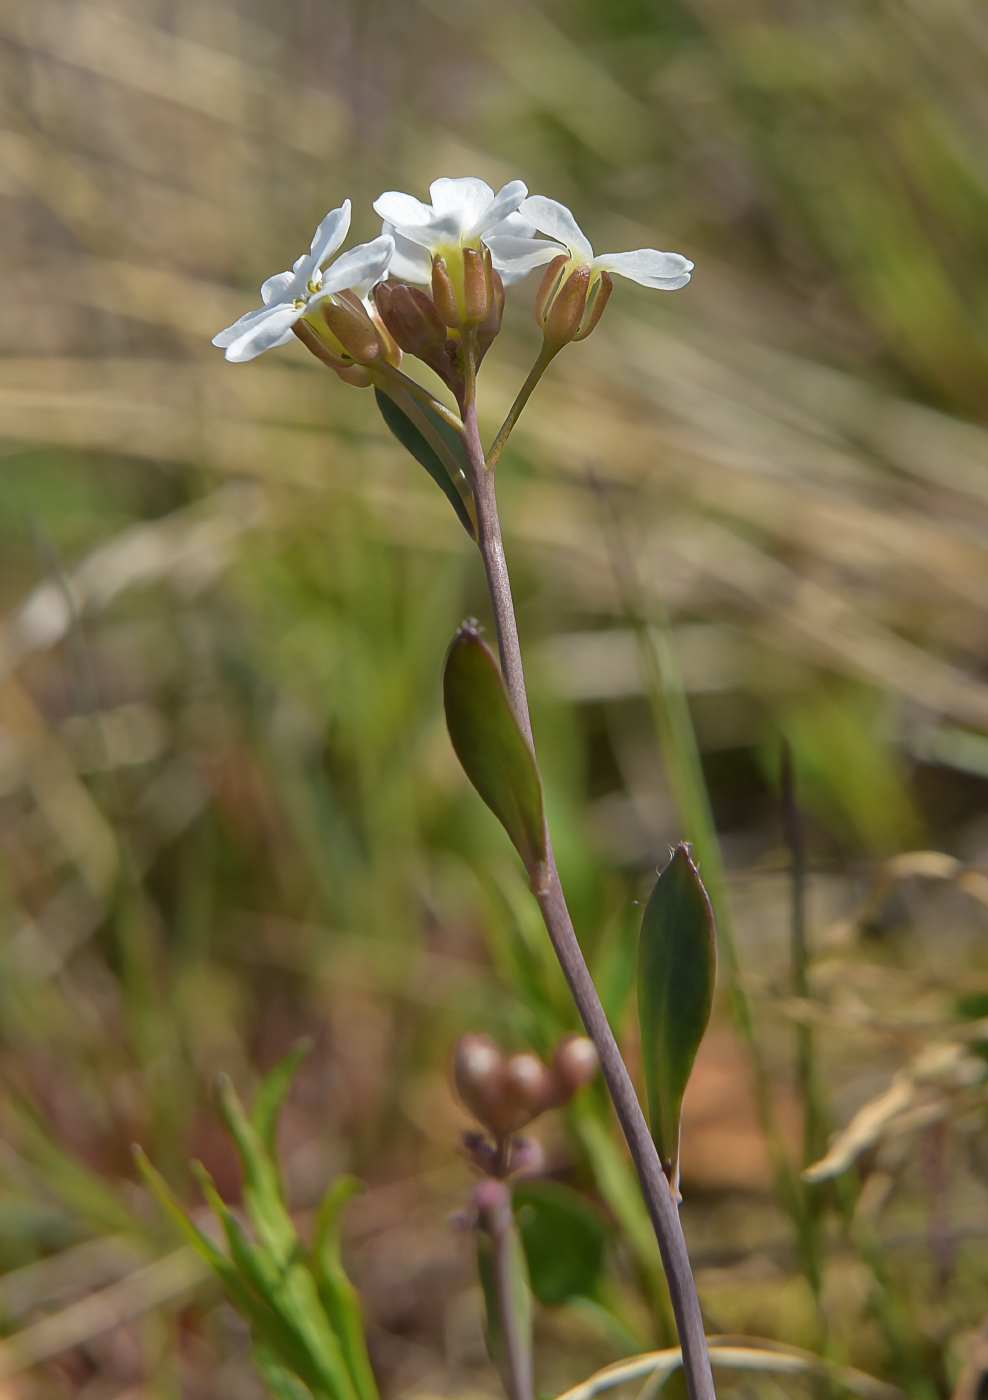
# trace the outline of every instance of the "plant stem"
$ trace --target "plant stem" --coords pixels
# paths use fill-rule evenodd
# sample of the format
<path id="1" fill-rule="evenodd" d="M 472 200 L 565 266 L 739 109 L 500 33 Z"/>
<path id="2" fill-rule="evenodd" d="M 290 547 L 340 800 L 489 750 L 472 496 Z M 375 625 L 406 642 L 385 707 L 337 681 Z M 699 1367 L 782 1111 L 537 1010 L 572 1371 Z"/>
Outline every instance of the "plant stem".
<path id="1" fill-rule="evenodd" d="M 533 874 L 533 887 L 551 940 L 587 1032 L 596 1046 L 604 1078 L 634 1160 L 666 1272 L 683 1354 L 684 1371 L 691 1400 L 714 1400 L 715 1395 L 699 1304 L 677 1208 L 629 1075 L 580 948 L 567 907 L 548 834 L 546 864 Z M 477 424 L 476 408 L 472 394 L 465 403 L 463 440 L 470 467 L 478 520 L 478 544 L 484 561 L 496 627 L 502 670 L 511 701 L 528 740 L 533 740 L 516 620 L 498 518 L 493 471 L 487 467 Z"/>
<path id="2" fill-rule="evenodd" d="M 497 1198 L 481 1210 L 481 1224 L 491 1239 L 491 1257 L 495 1300 L 503 1345 L 506 1374 L 504 1378 L 509 1390 L 510 1400 L 533 1400 L 534 1390 L 530 1337 L 526 1339 L 518 1316 L 513 1252 L 520 1248 L 516 1235 L 516 1226 L 508 1188 L 500 1183 Z"/>
<path id="3" fill-rule="evenodd" d="M 543 340 L 543 344 L 536 360 L 526 380 L 514 401 L 498 433 L 486 458 L 486 464 L 489 471 L 493 471 L 509 436 L 536 386 L 551 361 L 563 346 Z"/>

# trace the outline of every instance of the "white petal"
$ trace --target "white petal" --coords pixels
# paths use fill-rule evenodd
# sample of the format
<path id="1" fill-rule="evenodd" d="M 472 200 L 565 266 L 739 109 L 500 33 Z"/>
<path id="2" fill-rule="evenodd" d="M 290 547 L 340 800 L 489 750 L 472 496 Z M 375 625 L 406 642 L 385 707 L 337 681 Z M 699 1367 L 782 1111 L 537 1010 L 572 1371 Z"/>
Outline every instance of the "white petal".
<path id="1" fill-rule="evenodd" d="M 493 228 L 515 212 L 528 193 L 526 185 L 520 180 L 515 180 L 504 186 L 477 218 L 465 231 L 468 237 L 480 235 Z"/>
<path id="2" fill-rule="evenodd" d="M 292 306 L 279 305 L 273 308 L 263 308 L 264 315 L 258 318 L 233 341 L 227 346 L 225 359 L 234 362 L 243 362 L 251 360 L 265 351 L 288 342 L 292 336 L 292 328 L 301 315 L 303 310 Z"/>
<path id="3" fill-rule="evenodd" d="M 486 234 L 495 236 L 507 235 L 530 238 L 534 237 L 537 231 L 536 226 L 524 218 L 522 214 L 516 211 L 510 214 L 488 229 Z M 489 237 L 485 236 L 484 242 L 489 242 Z"/>
<path id="4" fill-rule="evenodd" d="M 594 260 L 593 268 L 615 272 L 644 286 L 658 289 L 675 290 L 685 285 L 690 279 L 690 274 L 694 266 L 693 262 L 681 255 L 652 249 L 641 249 L 627 252 L 603 255 Z"/>
<path id="5" fill-rule="evenodd" d="M 274 275 L 266 280 L 261 287 L 262 300 L 265 306 L 289 299 L 287 295 L 288 289 L 295 280 L 293 273 L 286 271 Z"/>
<path id="6" fill-rule="evenodd" d="M 568 249 L 559 244 L 548 240 L 489 234 L 483 239 L 491 251 L 492 261 L 505 285 L 511 285 L 536 268 L 547 263 L 560 254 L 568 253 Z"/>
<path id="7" fill-rule="evenodd" d="M 384 277 L 394 252 L 395 244 L 392 236 L 382 235 L 368 243 L 360 245 L 341 255 L 325 273 L 320 291 L 321 295 L 350 288 L 359 283 L 372 279 L 372 285 Z"/>
<path id="8" fill-rule="evenodd" d="M 426 225 L 432 220 L 432 209 L 408 194 L 395 191 L 386 191 L 374 202 L 373 207 L 383 220 L 395 225 Z"/>
<path id="9" fill-rule="evenodd" d="M 494 200 L 494 191 L 482 180 L 475 177 L 454 178 L 442 177 L 433 182 L 430 187 L 432 207 L 437 218 L 456 227 L 456 241 L 481 218 L 484 212 Z"/>
<path id="10" fill-rule="evenodd" d="M 461 239 L 462 231 L 458 214 L 450 214 L 442 217 L 434 216 L 428 225 L 400 224 L 396 226 L 397 233 L 431 252 L 435 252 L 441 246 L 458 245 Z"/>
<path id="11" fill-rule="evenodd" d="M 385 222 L 382 229 L 383 233 L 393 236 L 395 243 L 395 251 L 389 266 L 389 275 L 408 282 L 427 284 L 431 281 L 432 271 L 432 261 L 429 252 L 420 245 L 397 233 L 393 226 Z"/>
<path id="12" fill-rule="evenodd" d="M 310 247 L 310 254 L 313 268 L 320 266 L 340 248 L 349 229 L 351 218 L 351 204 L 348 198 L 340 207 L 329 212 L 316 229 Z"/>
<path id="13" fill-rule="evenodd" d="M 212 340 L 212 344 L 220 348 L 224 348 L 231 344 L 251 325 L 260 318 L 264 318 L 270 313 L 266 305 L 248 312 L 243 315 L 229 327 L 218 333 Z"/>
<path id="14" fill-rule="evenodd" d="M 592 248 L 569 209 L 558 202 L 542 196 L 534 196 L 525 200 L 519 208 L 522 216 L 535 224 L 539 231 L 567 245 L 576 258 L 588 262 L 594 257 Z"/>

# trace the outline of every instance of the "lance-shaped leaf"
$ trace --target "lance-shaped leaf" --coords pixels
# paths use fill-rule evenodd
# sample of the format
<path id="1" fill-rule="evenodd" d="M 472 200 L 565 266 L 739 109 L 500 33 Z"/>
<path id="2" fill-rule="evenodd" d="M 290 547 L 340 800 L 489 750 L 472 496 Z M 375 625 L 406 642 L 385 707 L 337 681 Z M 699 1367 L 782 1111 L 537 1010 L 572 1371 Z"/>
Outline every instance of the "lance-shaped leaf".
<path id="1" fill-rule="evenodd" d="M 642 1052 L 651 1130 L 662 1163 L 674 1185 L 678 1185 L 681 1104 L 695 1057 L 710 1017 L 716 972 L 716 946 L 713 915 L 709 899 L 686 845 L 680 844 L 657 881 L 644 912 L 639 941 L 638 974 L 638 999 Z"/>
<path id="2" fill-rule="evenodd" d="M 501 822 L 530 872 L 546 859 L 546 840 L 541 783 L 534 754 L 513 710 L 496 659 L 474 626 L 466 624 L 458 631 L 447 654 L 443 682 L 446 719 L 453 747 L 471 783 Z"/>
<path id="3" fill-rule="evenodd" d="M 473 502 L 469 482 L 469 469 L 463 445 L 454 429 L 436 412 L 426 404 L 406 393 L 403 405 L 376 387 L 375 397 L 387 427 L 419 464 L 423 466 L 447 496 L 462 524 L 471 538 L 476 539 Z"/>

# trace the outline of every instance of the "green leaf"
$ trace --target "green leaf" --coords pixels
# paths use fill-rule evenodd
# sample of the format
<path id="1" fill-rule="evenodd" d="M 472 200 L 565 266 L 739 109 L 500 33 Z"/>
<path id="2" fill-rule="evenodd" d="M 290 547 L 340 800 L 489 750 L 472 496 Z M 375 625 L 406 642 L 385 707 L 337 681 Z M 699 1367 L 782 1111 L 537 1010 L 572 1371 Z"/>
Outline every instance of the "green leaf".
<path id="1" fill-rule="evenodd" d="M 301 1063 L 311 1051 L 313 1042 L 307 1037 L 296 1042 L 272 1067 L 263 1078 L 252 1103 L 250 1114 L 250 1120 L 272 1159 L 276 1157 L 276 1138 L 278 1119 L 285 1098 Z"/>
<path id="2" fill-rule="evenodd" d="M 513 1394 L 513 1378 L 510 1371 L 497 1302 L 494 1260 L 494 1246 L 488 1234 L 481 1230 L 477 1234 L 478 1270 L 485 1300 L 486 1334 L 489 1353 L 501 1376 L 508 1395 Z M 517 1226 L 512 1225 L 507 1245 L 509 1258 L 511 1303 L 517 1334 L 530 1362 L 532 1351 L 532 1294 L 525 1253 Z"/>
<path id="3" fill-rule="evenodd" d="M 137 1169 L 151 1191 L 184 1238 L 214 1270 L 220 1279 L 230 1298 L 246 1317 L 255 1320 L 260 1306 L 249 1289 L 244 1283 L 233 1263 L 194 1222 L 141 1149 L 136 1144 L 132 1150 Z"/>
<path id="4" fill-rule="evenodd" d="M 472 515 L 472 493 L 469 486 L 469 469 L 462 443 L 454 428 L 426 404 L 408 397 L 407 411 L 386 393 L 375 387 L 376 400 L 387 427 L 419 464 L 423 466 L 445 493 L 467 533 L 476 540 L 476 529 Z M 428 437 L 412 419 L 410 413 L 419 418 L 427 429 Z"/>
<path id="5" fill-rule="evenodd" d="M 661 1160 L 673 1183 L 678 1184 L 680 1118 L 682 1101 L 694 1060 L 710 1017 L 716 972 L 716 948 L 713 916 L 709 899 L 686 846 L 680 844 L 656 883 L 644 913 L 639 940 L 638 997 L 641 1042 L 651 1130 Z"/>
<path id="6" fill-rule="evenodd" d="M 218 1092 L 224 1119 L 237 1147 L 244 1169 L 244 1205 L 258 1236 L 282 1270 L 302 1250 L 299 1238 L 283 1201 L 278 1171 L 258 1132 L 248 1118 L 229 1078 L 222 1074 L 218 1079 Z"/>
<path id="7" fill-rule="evenodd" d="M 457 633 L 447 654 L 443 679 L 445 712 L 452 745 L 469 779 L 506 830 L 530 873 L 546 859 L 546 839 L 541 782 L 533 751 L 523 733 L 510 702 L 496 660 L 475 626 L 466 623 Z"/>
<path id="8" fill-rule="evenodd" d="M 323 1307 L 338 1338 L 360 1400 L 378 1400 L 378 1391 L 367 1353 L 362 1310 L 359 1297 L 343 1266 L 340 1249 L 340 1221 L 343 1207 L 350 1198 L 364 1190 L 363 1184 L 353 1176 L 340 1176 L 329 1188 L 320 1207 L 312 1248 L 313 1270 Z"/>
<path id="9" fill-rule="evenodd" d="M 228 1241 L 233 1262 L 274 1316 L 260 1319 L 259 1336 L 316 1394 L 329 1396 L 336 1400 L 358 1400 L 339 1340 L 323 1310 L 313 1276 L 301 1261 L 291 1260 L 283 1268 L 263 1245 L 252 1245 L 237 1221 L 220 1197 L 210 1176 L 200 1163 L 193 1163 L 193 1169 L 208 1202 L 222 1223 Z"/>
<path id="10" fill-rule="evenodd" d="M 255 1344 L 253 1351 L 254 1360 L 267 1387 L 278 1400 L 312 1400 L 312 1392 L 294 1373 L 284 1366 L 273 1351 L 263 1345 Z"/>
<path id="11" fill-rule="evenodd" d="M 562 1304 L 575 1297 L 594 1297 L 603 1267 L 605 1246 L 609 1231 L 607 1220 L 599 1210 L 572 1188 L 550 1180 L 520 1182 L 513 1188 L 513 1202 L 529 1269 L 532 1290 L 540 1302 L 551 1305 Z"/>

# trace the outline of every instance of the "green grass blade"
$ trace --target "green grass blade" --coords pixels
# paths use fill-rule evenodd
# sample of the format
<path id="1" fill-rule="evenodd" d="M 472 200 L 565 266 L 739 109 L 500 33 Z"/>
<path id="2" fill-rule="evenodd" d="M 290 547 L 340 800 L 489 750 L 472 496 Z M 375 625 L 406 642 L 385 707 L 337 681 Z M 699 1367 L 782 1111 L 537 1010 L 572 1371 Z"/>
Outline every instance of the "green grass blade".
<path id="1" fill-rule="evenodd" d="M 323 1307 L 338 1338 L 360 1400 L 378 1400 L 378 1390 L 367 1352 L 362 1309 L 359 1297 L 343 1266 L 340 1248 L 340 1225 L 342 1210 L 347 1200 L 364 1190 L 363 1184 L 353 1176 L 341 1176 L 332 1183 L 320 1207 L 312 1248 L 313 1270 Z"/>

